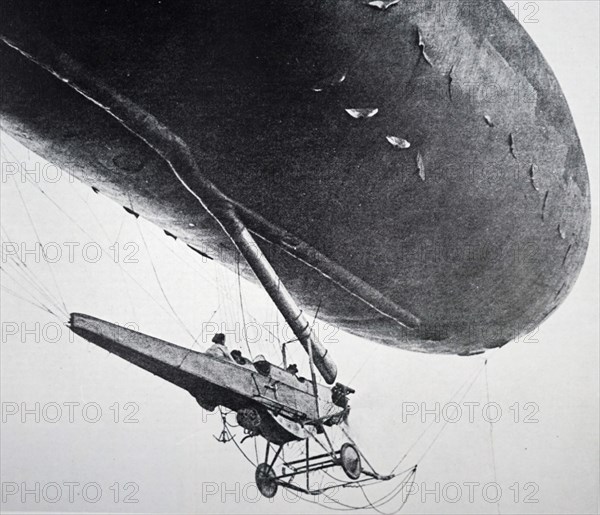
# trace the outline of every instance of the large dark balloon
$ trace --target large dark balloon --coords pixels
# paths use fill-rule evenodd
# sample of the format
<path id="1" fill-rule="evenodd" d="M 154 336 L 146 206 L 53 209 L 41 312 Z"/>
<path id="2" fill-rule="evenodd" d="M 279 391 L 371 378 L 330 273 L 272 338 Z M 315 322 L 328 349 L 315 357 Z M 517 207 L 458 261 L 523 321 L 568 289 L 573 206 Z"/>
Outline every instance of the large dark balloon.
<path id="1" fill-rule="evenodd" d="M 566 101 L 551 71 L 537 48 L 501 1 L 404 0 L 386 9 L 359 0 L 227 1 L 108 1 L 98 2 L 21 0 L 3 3 L 2 35 L 34 57 L 41 40 L 78 62 L 90 74 L 155 117 L 188 144 L 204 178 L 244 207 L 247 225 L 262 217 L 275 226 L 271 235 L 263 224 L 255 226 L 278 273 L 302 305 L 343 328 L 372 340 L 412 350 L 466 354 L 501 345 L 543 321 L 567 295 L 584 260 L 589 235 L 590 195 L 584 158 Z M 181 185 L 157 153 L 99 107 L 10 46 L 1 43 L 2 75 L 1 111 L 4 129 L 40 155 L 81 175 L 85 181 L 212 256 L 234 266 L 237 254 L 219 227 Z M 395 314 L 408 311 L 421 322 L 408 331 Z"/>

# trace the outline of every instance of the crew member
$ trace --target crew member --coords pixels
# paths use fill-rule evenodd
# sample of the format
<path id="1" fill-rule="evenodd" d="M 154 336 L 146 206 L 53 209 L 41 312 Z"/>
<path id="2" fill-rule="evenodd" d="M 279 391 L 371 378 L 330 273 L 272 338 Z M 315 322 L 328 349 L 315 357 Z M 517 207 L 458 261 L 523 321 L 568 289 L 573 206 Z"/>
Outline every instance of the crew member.
<path id="1" fill-rule="evenodd" d="M 212 339 L 213 345 L 206 350 L 206 354 L 219 358 L 231 361 L 232 359 L 230 354 L 225 344 L 225 335 L 222 333 L 216 333 Z"/>
<path id="2" fill-rule="evenodd" d="M 298 372 L 298 368 L 296 364 L 291 364 L 287 366 L 286 371 L 294 375 L 296 375 Z"/>
<path id="3" fill-rule="evenodd" d="M 246 358 L 243 357 L 241 351 L 236 349 L 231 351 L 231 356 L 235 362 L 241 365 L 245 365 L 247 362 Z"/>

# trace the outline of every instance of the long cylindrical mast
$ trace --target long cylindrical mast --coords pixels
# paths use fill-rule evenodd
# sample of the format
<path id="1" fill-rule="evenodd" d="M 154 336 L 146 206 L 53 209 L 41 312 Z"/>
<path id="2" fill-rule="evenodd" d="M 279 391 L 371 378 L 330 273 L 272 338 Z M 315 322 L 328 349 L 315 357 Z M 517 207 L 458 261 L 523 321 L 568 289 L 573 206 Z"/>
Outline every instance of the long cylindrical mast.
<path id="1" fill-rule="evenodd" d="M 297 305 L 262 251 L 246 227 L 236 214 L 232 208 L 217 215 L 224 228 L 248 263 L 306 351 L 310 355 L 312 349 L 312 359 L 315 366 L 328 384 L 333 384 L 337 375 L 337 367 L 327 350 L 318 342 L 313 339 L 310 325 L 303 312 Z"/>

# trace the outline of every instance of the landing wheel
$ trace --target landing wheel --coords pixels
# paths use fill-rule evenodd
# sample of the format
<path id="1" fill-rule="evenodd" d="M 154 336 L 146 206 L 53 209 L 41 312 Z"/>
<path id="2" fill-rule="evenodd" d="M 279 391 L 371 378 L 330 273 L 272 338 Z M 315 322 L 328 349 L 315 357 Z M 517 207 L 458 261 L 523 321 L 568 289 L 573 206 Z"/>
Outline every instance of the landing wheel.
<path id="1" fill-rule="evenodd" d="M 361 459 L 357 449 L 352 443 L 344 443 L 340 450 L 340 464 L 346 475 L 351 479 L 356 480 L 361 476 L 362 470 Z"/>
<path id="2" fill-rule="evenodd" d="M 266 463 L 260 463 L 256 469 L 255 474 L 255 479 L 258 490 L 265 498 L 271 498 L 275 496 L 278 489 L 278 485 L 275 480 L 275 474 L 271 466 Z"/>

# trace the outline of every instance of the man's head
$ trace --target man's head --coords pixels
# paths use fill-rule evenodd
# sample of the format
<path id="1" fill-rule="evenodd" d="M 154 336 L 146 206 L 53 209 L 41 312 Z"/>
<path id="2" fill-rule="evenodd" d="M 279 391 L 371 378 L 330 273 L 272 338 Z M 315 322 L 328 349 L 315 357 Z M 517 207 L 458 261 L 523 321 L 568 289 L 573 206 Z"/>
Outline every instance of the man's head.
<path id="1" fill-rule="evenodd" d="M 216 333 L 212 339 L 212 342 L 216 344 L 224 345 L 225 343 L 225 335 L 222 333 Z"/>

